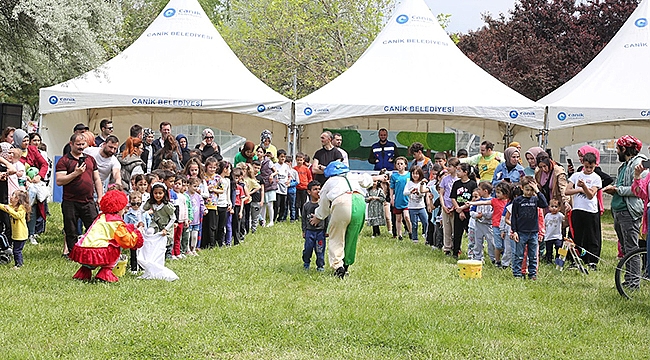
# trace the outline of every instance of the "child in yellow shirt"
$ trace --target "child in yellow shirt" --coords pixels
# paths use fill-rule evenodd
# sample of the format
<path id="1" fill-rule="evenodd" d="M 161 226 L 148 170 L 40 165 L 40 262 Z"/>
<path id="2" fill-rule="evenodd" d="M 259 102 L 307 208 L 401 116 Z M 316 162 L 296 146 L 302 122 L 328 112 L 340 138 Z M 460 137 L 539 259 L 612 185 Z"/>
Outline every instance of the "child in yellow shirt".
<path id="1" fill-rule="evenodd" d="M 0 204 L 0 210 L 7 212 L 11 218 L 13 255 L 15 263 L 14 269 L 18 269 L 23 266 L 23 259 L 22 250 L 28 238 L 28 233 L 27 222 L 31 213 L 31 208 L 29 204 L 29 197 L 27 192 L 23 190 L 17 190 L 10 196 L 10 204 Z"/>

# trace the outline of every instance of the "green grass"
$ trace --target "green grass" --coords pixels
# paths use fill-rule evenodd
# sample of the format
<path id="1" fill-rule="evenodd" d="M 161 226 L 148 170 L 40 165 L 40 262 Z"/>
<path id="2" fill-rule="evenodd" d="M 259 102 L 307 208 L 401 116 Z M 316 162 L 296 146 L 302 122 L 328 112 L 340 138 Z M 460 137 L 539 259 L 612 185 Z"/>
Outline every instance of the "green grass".
<path id="1" fill-rule="evenodd" d="M 637 359 L 648 358 L 650 331 L 650 301 L 625 301 L 614 289 L 615 246 L 610 225 L 605 226 L 604 262 L 600 270 L 586 277 L 572 271 L 559 272 L 542 264 L 538 281 L 516 281 L 510 273 L 485 265 L 482 279 L 464 281 L 457 276 L 457 265 L 437 251 L 405 241 L 399 242 L 384 236 L 371 240 L 370 229 L 365 229 L 358 250 L 357 263 L 351 267 L 351 276 L 342 281 L 327 273 L 304 272 L 301 259 L 302 244 L 298 224 L 278 224 L 248 237 L 242 246 L 201 252 L 199 257 L 168 263 L 181 279 L 175 282 L 139 280 L 128 274 L 117 284 L 83 283 L 71 279 L 78 265 L 62 260 L 61 209 L 53 204 L 47 232 L 39 246 L 25 245 L 25 266 L 16 272 L 8 265 L 0 267 L 0 308 L 3 318 L 0 324 L 1 358 L 156 359 L 305 359 L 478 358 L 504 358 Z"/>

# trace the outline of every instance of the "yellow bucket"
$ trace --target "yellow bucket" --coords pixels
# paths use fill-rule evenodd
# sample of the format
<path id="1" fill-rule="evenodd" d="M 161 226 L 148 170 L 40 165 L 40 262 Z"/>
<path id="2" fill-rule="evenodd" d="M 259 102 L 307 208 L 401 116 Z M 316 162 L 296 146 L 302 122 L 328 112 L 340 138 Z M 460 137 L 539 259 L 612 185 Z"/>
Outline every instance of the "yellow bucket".
<path id="1" fill-rule="evenodd" d="M 459 275 L 462 279 L 467 279 L 482 278 L 482 262 L 477 260 L 459 260 L 457 263 L 458 267 Z"/>
<path id="2" fill-rule="evenodd" d="M 112 271 L 117 277 L 121 277 L 125 275 L 126 271 L 127 264 L 128 260 L 121 260 L 119 261 L 118 261 L 114 268 L 113 267 Z"/>

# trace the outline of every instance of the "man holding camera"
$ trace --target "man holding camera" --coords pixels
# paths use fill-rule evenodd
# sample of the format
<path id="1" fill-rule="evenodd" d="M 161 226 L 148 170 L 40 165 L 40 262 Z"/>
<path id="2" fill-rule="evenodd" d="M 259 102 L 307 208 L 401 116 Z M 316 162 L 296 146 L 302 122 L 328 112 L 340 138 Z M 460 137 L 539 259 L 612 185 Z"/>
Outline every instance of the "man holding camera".
<path id="1" fill-rule="evenodd" d="M 71 151 L 60 158 L 56 165 L 56 184 L 63 187 L 63 200 L 61 205 L 66 243 L 70 252 L 77 241 L 78 236 L 77 227 L 78 219 L 82 220 L 85 228 L 89 228 L 97 216 L 97 209 L 94 199 L 94 193 L 97 192 L 97 201 L 99 202 L 103 195 L 103 189 L 95 159 L 90 156 L 85 156 L 83 152 L 87 145 L 85 136 L 80 133 L 71 135 L 69 146 Z"/>

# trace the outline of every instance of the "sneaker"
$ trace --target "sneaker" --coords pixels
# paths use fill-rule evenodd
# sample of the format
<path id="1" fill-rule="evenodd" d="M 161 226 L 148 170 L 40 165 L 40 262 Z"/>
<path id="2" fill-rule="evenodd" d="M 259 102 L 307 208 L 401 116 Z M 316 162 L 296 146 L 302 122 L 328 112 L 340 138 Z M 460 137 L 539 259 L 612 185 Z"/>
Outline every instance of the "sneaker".
<path id="1" fill-rule="evenodd" d="M 303 264 L 303 266 L 304 270 L 308 271 L 310 268 L 310 264 L 308 263 L 307 263 Z"/>
<path id="2" fill-rule="evenodd" d="M 595 271 L 597 270 L 597 264 L 595 263 L 590 263 L 586 266 L 588 266 L 590 270 Z"/>
<path id="3" fill-rule="evenodd" d="M 170 259 L 173 260 L 177 260 L 180 258 L 176 257 L 178 256 L 172 255 Z"/>
<path id="4" fill-rule="evenodd" d="M 131 269 L 130 274 L 136 276 L 138 275 L 138 271 L 134 270 L 132 270 Z"/>
<path id="5" fill-rule="evenodd" d="M 451 251 L 445 251 L 444 254 L 446 256 L 451 256 Z"/>
<path id="6" fill-rule="evenodd" d="M 325 271 L 324 267 L 317 267 L 317 271 L 320 272 L 324 272 Z"/>
<path id="7" fill-rule="evenodd" d="M 372 235 L 371 238 L 374 239 L 375 237 L 375 235 Z"/>
<path id="8" fill-rule="evenodd" d="M 413 239 L 415 240 L 412 240 L 414 244 L 418 244 L 418 239 Z"/>
<path id="9" fill-rule="evenodd" d="M 534 281 L 538 280 L 537 279 L 537 277 L 535 276 L 529 276 L 529 280 Z"/>
<path id="10" fill-rule="evenodd" d="M 402 236 L 398 236 L 398 240 L 402 241 L 403 239 L 403 237 Z"/>
<path id="11" fill-rule="evenodd" d="M 185 259 L 186 257 L 186 255 L 181 253 L 182 254 L 178 255 L 178 258 L 181 259 Z"/>
<path id="12" fill-rule="evenodd" d="M 36 238 L 35 235 L 30 235 L 29 238 L 30 243 L 33 245 L 37 245 L 40 243 L 38 243 Z"/>
<path id="13" fill-rule="evenodd" d="M 344 266 L 337 268 L 334 273 L 334 275 L 340 278 L 340 279 L 344 279 L 346 272 L 346 270 Z"/>
<path id="14" fill-rule="evenodd" d="M 274 226 L 274 221 L 273 223 L 272 221 L 268 223 L 266 227 L 270 227 Z"/>

